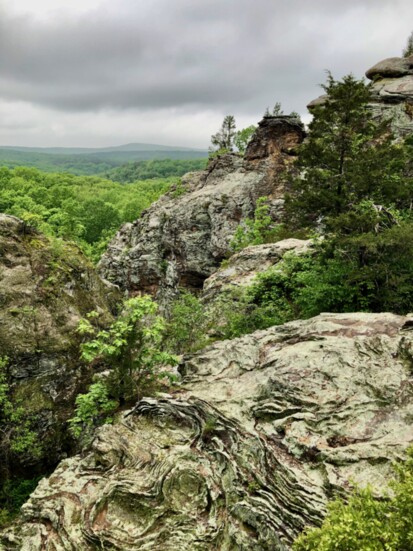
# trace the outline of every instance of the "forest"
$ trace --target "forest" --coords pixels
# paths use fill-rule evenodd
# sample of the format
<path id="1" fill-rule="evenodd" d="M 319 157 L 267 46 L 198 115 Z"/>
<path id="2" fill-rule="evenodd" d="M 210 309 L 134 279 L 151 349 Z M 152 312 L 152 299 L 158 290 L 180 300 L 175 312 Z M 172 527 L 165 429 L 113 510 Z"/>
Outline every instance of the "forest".
<path id="1" fill-rule="evenodd" d="M 125 185 L 111 180 L 93 176 L 76 176 L 72 174 L 46 173 L 33 168 L 21 167 L 10 169 L 3 167 L 0 171 L 0 211 L 17 217 L 51 237 L 75 241 L 90 258 L 98 260 L 109 240 L 123 223 L 134 221 L 140 213 L 179 180 L 177 178 L 151 179 L 138 181 Z"/>
<path id="2" fill-rule="evenodd" d="M 51 153 L 40 150 L 4 148 L 0 148 L 0 166 L 11 168 L 22 166 L 35 168 L 47 172 L 71 173 L 77 175 L 105 175 L 115 180 L 120 177 L 120 181 L 133 181 L 133 179 L 141 179 L 181 175 L 189 170 L 196 170 L 202 167 L 202 159 L 208 157 L 206 152 L 194 150 L 169 150 L 159 151 L 150 149 L 133 151 L 113 150 L 106 150 L 87 153 L 62 153 L 58 150 Z"/>

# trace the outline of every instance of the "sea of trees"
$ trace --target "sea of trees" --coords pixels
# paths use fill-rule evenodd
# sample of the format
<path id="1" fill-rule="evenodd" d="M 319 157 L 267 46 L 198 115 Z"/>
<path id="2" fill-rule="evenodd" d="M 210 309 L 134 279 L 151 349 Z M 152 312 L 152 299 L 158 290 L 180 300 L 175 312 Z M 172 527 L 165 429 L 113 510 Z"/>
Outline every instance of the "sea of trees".
<path id="1" fill-rule="evenodd" d="M 132 222 L 155 200 L 177 182 L 178 178 L 155 179 L 139 181 L 126 185 L 97 177 L 77 176 L 69 174 L 45 173 L 33 168 L 22 167 L 11 169 L 3 167 L 0 171 L 0 211 L 20 218 L 28 224 L 37 228 L 50 237 L 75 241 L 91 259 L 98 260 L 108 241 L 124 222 Z"/>
<path id="2" fill-rule="evenodd" d="M 199 165 L 202 158 L 206 158 L 206 152 L 194 150 L 183 151 L 177 150 L 159 151 L 153 150 L 131 151 L 124 151 L 120 150 L 90 153 L 64 153 L 23 150 L 0 147 L 0 166 L 11 168 L 22 166 L 36 168 L 42 171 L 56 173 L 71 173 L 77 175 L 105 175 L 111 171 L 120 168 L 120 175 L 122 172 L 123 165 L 134 165 L 138 166 L 142 163 L 144 168 L 147 161 L 166 161 L 166 165 L 163 165 L 161 177 L 175 176 L 179 171 L 180 161 L 194 161 L 195 166 Z M 133 179 L 146 179 L 141 173 Z M 149 177 L 160 177 L 160 175 L 152 173 Z M 165 166 L 169 167 L 169 171 L 165 170 Z M 174 168 L 174 161 L 178 163 Z"/>
<path id="3" fill-rule="evenodd" d="M 189 172 L 202 170 L 206 167 L 207 161 L 206 157 L 201 159 L 186 159 L 180 160 L 164 159 L 160 160 L 156 159 L 151 160 L 126 163 L 105 173 L 105 177 L 117 182 L 126 183 L 130 183 L 139 180 L 145 180 L 157 178 L 179 177 Z"/>

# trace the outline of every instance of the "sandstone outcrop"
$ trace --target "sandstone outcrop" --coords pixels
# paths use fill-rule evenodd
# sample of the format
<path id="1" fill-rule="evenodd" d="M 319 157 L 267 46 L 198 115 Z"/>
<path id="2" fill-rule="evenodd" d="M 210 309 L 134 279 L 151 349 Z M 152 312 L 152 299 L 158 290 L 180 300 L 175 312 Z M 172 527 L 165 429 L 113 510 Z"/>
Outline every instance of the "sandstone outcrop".
<path id="1" fill-rule="evenodd" d="M 92 445 L 83 455 L 64 460 L 49 478 L 42 480 L 23 509 L 21 521 L 0 535 L 0 548 L 8 551 L 101 549 L 182 551 L 209 550 L 287 550 L 304 525 L 321 522 L 327 501 L 337 491 L 347 490 L 355 483 L 362 485 L 371 484 L 378 494 L 384 491 L 392 460 L 403 457 L 406 447 L 413 442 L 413 319 L 389 314 L 360 314 L 324 314 L 306 321 L 296 321 L 229 341 L 218 342 L 189 358 L 181 365 L 182 384 L 173 394 L 143 399 L 113 425 L 100 428 Z"/>
<path id="2" fill-rule="evenodd" d="M 311 247 L 311 241 L 289 238 L 278 242 L 252 246 L 247 247 L 238 253 L 231 256 L 226 263 L 222 266 L 207 279 L 205 280 L 202 295 L 204 301 L 207 302 L 236 287 L 246 287 L 252 283 L 257 274 L 277 264 L 286 252 L 293 252 L 299 254 L 307 252 Z"/>
<path id="3" fill-rule="evenodd" d="M 141 292 L 153 294 L 162 302 L 174 295 L 179 286 L 192 290 L 200 290 L 205 279 L 212 274 L 227 255 L 230 241 L 241 219 L 253 215 L 257 198 L 268 195 L 271 199 L 271 213 L 275 220 L 280 216 L 284 187 L 285 170 L 291 163 L 297 147 L 304 137 L 303 126 L 292 117 L 266 117 L 259 124 L 259 129 L 249 144 L 244 159 L 235 153 L 213 159 L 205 171 L 187 174 L 176 188 L 161 198 L 145 212 L 135 223 L 125 225 L 110 244 L 100 263 L 100 272 L 104 278 L 133 293 Z"/>
<path id="4" fill-rule="evenodd" d="M 24 407 L 34 415 L 44 446 L 47 461 L 52 461 L 59 456 L 64 431 L 60 430 L 63 422 L 67 419 L 84 375 L 79 360 L 79 344 L 75 331 L 79 319 L 91 310 L 99 310 L 103 324 L 111 320 L 117 294 L 111 286 L 101 281 L 90 264 L 75 245 L 49 240 L 39 232 L 28 228 L 20 219 L 0 213 L 0 356 L 9 358 L 9 370 L 16 397 L 23 401 Z"/>
<path id="5" fill-rule="evenodd" d="M 413 56 L 405 58 L 389 58 L 379 62 L 366 72 L 366 77 L 373 81 L 371 90 L 372 92 L 372 99 L 370 106 L 374 117 L 380 120 L 391 120 L 391 127 L 394 134 L 397 138 L 405 138 L 413 133 Z M 323 95 L 308 104 L 309 110 L 324 103 L 327 99 L 327 95 Z"/>

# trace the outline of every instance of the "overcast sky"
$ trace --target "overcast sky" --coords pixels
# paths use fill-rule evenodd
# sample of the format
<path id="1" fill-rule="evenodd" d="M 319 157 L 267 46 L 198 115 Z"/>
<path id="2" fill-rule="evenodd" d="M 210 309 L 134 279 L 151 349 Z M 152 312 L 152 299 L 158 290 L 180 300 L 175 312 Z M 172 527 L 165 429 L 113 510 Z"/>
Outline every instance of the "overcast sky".
<path id="1" fill-rule="evenodd" d="M 318 85 L 325 81 L 325 70 L 330 69 L 336 79 L 352 71 L 358 78 L 371 66 L 381 59 L 400 55 L 413 26 L 413 2 L 408 0 L 0 0 L 0 144 L 36 146 L 101 146 L 140 142 L 199 147 L 207 147 L 211 134 L 217 130 L 225 114 L 234 114 L 239 128 L 258 122 L 266 107 L 280 100 L 285 112 L 294 110 L 306 115 L 306 104 L 322 92 Z"/>

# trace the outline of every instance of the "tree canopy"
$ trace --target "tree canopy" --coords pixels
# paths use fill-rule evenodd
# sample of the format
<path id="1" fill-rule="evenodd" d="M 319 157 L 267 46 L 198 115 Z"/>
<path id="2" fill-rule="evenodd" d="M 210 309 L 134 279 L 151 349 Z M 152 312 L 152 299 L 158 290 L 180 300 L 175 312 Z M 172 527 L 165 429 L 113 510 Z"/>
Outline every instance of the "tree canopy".
<path id="1" fill-rule="evenodd" d="M 35 226 L 48 235 L 76 241 L 88 255 L 95 259 L 99 257 L 107 241 L 124 222 L 130 222 L 136 219 L 139 214 L 178 180 L 173 178 L 138 181 L 132 184 L 124 185 L 103 178 L 82 176 L 78 177 L 68 174 L 47 174 L 31 168 L 20 167 L 13 170 L 0 167 L 0 212 L 14 215 Z"/>

